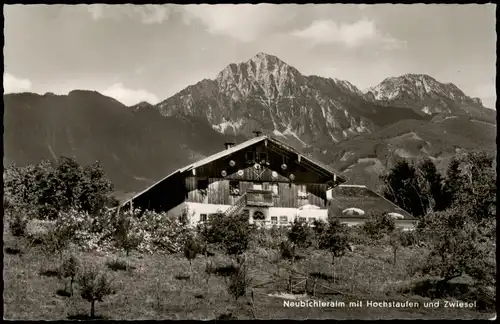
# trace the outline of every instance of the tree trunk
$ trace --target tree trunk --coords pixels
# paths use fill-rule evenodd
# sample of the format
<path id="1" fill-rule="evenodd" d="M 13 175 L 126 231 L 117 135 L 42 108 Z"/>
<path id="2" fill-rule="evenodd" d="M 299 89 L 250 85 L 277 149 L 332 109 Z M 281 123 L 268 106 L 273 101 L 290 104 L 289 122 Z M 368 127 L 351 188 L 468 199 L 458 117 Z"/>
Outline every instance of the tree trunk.
<path id="1" fill-rule="evenodd" d="M 334 263 L 335 259 L 335 257 L 336 256 L 332 255 L 332 273 L 333 283 L 335 283 L 335 261 Z"/>
<path id="2" fill-rule="evenodd" d="M 95 316 L 95 300 L 92 300 L 91 303 L 91 318 L 94 318 Z"/>
<path id="3" fill-rule="evenodd" d="M 70 284 L 70 296 L 73 296 L 73 287 L 74 277 L 71 277 Z"/>

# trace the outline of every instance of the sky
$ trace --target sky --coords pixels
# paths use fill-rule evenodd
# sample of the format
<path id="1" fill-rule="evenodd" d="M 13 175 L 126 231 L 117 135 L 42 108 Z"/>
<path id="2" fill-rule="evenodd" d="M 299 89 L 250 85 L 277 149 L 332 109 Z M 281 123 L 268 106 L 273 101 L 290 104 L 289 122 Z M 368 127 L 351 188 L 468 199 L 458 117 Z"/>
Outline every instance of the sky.
<path id="1" fill-rule="evenodd" d="M 145 100 L 154 104 L 205 78 L 212 79 L 230 63 L 244 62 L 260 52 L 275 55 L 305 75 L 316 75 L 347 80 L 362 90 L 376 85 L 386 78 L 410 73 L 427 74 L 444 83 L 453 82 L 470 97 L 479 97 L 487 107 L 494 108 L 496 100 L 495 80 L 496 72 L 496 56 L 495 5 L 418 4 L 408 5 L 379 4 L 375 5 L 328 4 L 302 5 L 287 4 L 231 5 L 113 5 L 96 4 L 92 5 L 4 5 L 4 93 L 27 92 L 65 94 L 74 89 L 96 90 L 129 106 Z"/>

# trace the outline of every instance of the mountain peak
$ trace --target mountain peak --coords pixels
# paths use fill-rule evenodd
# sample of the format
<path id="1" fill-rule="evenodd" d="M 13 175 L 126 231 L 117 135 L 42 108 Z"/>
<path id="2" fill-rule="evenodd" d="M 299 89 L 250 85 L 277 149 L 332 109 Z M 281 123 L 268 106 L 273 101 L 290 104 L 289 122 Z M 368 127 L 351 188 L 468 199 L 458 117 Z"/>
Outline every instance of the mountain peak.
<path id="1" fill-rule="evenodd" d="M 482 105 L 481 101 L 467 96 L 462 90 L 452 83 L 443 83 L 428 75 L 424 74 L 407 73 L 396 77 L 390 77 L 385 79 L 378 85 L 367 89 L 365 95 L 373 100 L 379 100 L 388 101 L 399 106 L 410 107 L 415 107 L 420 111 L 427 114 L 438 113 L 453 113 L 457 114 L 464 113 L 471 114 L 475 111 L 481 114 Z"/>
<path id="2" fill-rule="evenodd" d="M 277 56 L 262 52 L 259 52 L 254 56 L 244 63 L 248 64 L 253 62 L 254 63 L 258 65 L 264 63 L 265 65 L 282 66 L 289 66 L 289 65 L 279 58 Z"/>
<path id="3" fill-rule="evenodd" d="M 424 79 L 435 80 L 434 78 L 426 74 L 408 73 L 406 75 L 405 73 L 402 77 L 410 79 Z"/>
<path id="4" fill-rule="evenodd" d="M 266 59 L 279 60 L 281 61 L 277 56 L 262 52 L 259 52 L 249 60 L 258 59 Z"/>

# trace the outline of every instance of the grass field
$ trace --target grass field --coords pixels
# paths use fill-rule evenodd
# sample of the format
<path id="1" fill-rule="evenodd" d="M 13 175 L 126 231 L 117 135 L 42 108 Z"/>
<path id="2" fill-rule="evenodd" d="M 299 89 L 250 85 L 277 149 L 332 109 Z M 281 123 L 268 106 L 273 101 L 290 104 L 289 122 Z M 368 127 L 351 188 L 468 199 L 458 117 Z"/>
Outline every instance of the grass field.
<path id="1" fill-rule="evenodd" d="M 427 253 L 423 248 L 403 248 L 398 252 L 397 265 L 392 265 L 392 251 L 384 247 L 357 246 L 354 251 L 336 261 L 335 271 L 332 271 L 331 256 L 325 252 L 309 250 L 302 254 L 305 258 L 295 261 L 294 268 L 300 274 L 309 274 L 308 291 L 314 284 L 311 275 L 316 272 L 315 299 L 325 301 L 342 301 L 347 304 L 351 301 L 416 301 L 420 303 L 420 308 L 409 308 L 329 307 L 284 307 L 284 299 L 268 295 L 272 293 L 285 292 L 290 263 L 279 259 L 277 251 L 254 246 L 248 252 L 247 262 L 254 294 L 253 305 L 250 291 L 236 302 L 228 293 L 224 277 L 212 275 L 208 280 L 205 271 L 206 258 L 200 255 L 193 261 L 191 277 L 189 274 L 189 264 L 183 255 L 153 254 L 142 255 L 135 253 L 126 258 L 122 253 L 77 252 L 82 263 L 95 262 L 105 267 L 107 262 L 119 258 L 127 260 L 130 269 L 114 271 L 108 268 L 116 293 L 96 304 L 96 315 L 102 318 L 115 320 L 148 319 L 189 319 L 208 320 L 224 318 L 253 319 L 420 319 L 478 319 L 491 318 L 492 314 L 473 309 L 444 308 L 442 300 L 439 308 L 425 308 L 422 303 L 431 299 L 414 295 L 409 288 L 411 283 L 418 280 L 409 275 Z M 59 278 L 54 271 L 60 263 L 58 256 L 45 256 L 38 246 L 27 248 L 22 239 L 13 237 L 4 231 L 4 318 L 19 320 L 47 320 L 82 319 L 89 315 L 90 304 L 80 297 L 78 285 L 74 288 L 75 294 L 71 297 L 59 296 L 69 280 Z M 217 253 L 210 258 L 217 265 L 222 266 L 230 264 L 230 258 Z M 304 293 L 304 284 L 298 284 L 295 293 Z M 302 279 L 296 278 L 294 282 L 299 283 Z"/>

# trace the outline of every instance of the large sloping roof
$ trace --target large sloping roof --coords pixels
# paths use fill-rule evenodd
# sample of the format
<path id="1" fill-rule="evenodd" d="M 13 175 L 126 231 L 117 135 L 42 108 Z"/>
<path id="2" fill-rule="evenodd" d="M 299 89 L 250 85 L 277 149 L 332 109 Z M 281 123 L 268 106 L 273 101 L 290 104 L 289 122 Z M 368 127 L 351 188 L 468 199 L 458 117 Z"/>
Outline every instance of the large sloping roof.
<path id="1" fill-rule="evenodd" d="M 304 155 L 294 148 L 271 136 L 267 135 L 262 135 L 264 136 L 255 137 L 244 142 L 219 152 L 195 162 L 173 172 L 149 187 L 135 195 L 123 203 L 125 204 L 141 195 L 172 176 L 179 173 L 183 173 L 207 164 L 230 155 L 238 151 L 263 141 L 267 139 L 272 142 L 279 145 L 289 151 L 297 154 L 301 154 L 301 158 L 320 168 L 328 173 L 333 177 L 336 177 L 337 181 L 341 183 L 347 181 L 339 172 L 320 162 Z"/>
<path id="2" fill-rule="evenodd" d="M 349 185 L 343 184 L 332 189 L 332 196 L 331 203 L 337 208 L 342 209 L 355 208 L 363 210 L 366 216 L 370 211 L 379 213 L 388 212 L 392 212 L 400 214 L 407 220 L 416 220 L 415 217 L 381 195 L 375 192 L 363 185 Z M 340 217 L 350 217 L 344 215 Z"/>

